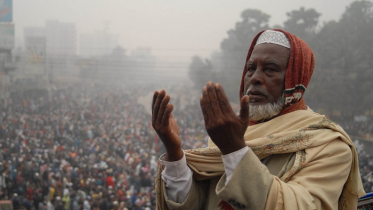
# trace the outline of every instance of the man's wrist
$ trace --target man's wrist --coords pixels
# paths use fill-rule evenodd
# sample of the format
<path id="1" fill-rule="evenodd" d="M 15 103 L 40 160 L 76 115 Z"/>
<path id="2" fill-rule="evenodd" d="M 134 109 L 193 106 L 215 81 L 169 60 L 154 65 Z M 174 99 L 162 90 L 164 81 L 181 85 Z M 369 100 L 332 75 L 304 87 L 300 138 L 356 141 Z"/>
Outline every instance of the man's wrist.
<path id="1" fill-rule="evenodd" d="M 180 148 L 175 150 L 170 150 L 168 151 L 167 149 L 166 157 L 165 155 L 166 160 L 172 162 L 172 161 L 176 161 L 180 160 L 183 156 L 184 154 L 182 149 Z"/>
<path id="2" fill-rule="evenodd" d="M 244 141 L 241 142 L 243 143 L 232 145 L 227 146 L 223 146 L 220 148 L 219 146 L 219 148 L 223 155 L 226 155 L 237 151 L 242 149 L 242 148 L 246 147 L 246 145 Z"/>
<path id="3" fill-rule="evenodd" d="M 174 179 L 171 177 L 179 177 L 186 172 L 187 168 L 186 158 L 184 152 L 181 159 L 176 161 L 169 161 L 167 155 L 168 157 L 167 153 L 164 153 L 159 159 L 160 162 L 165 168 L 162 174 L 170 179 Z"/>

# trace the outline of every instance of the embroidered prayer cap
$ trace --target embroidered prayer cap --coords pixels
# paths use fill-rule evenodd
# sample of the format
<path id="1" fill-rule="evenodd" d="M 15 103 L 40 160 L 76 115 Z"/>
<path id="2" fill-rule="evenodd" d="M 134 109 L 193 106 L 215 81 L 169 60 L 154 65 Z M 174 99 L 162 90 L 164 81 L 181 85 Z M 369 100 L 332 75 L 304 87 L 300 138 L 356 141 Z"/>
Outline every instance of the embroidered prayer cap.
<path id="1" fill-rule="evenodd" d="M 291 48 L 290 43 L 286 36 L 282 33 L 278 31 L 271 30 L 267 30 L 260 34 L 260 35 L 256 42 L 255 46 L 261 44 L 266 43 L 270 43 L 279 45 L 290 49 Z"/>
<path id="2" fill-rule="evenodd" d="M 285 103 L 283 108 L 279 115 L 282 115 L 294 111 L 302 109 L 306 109 L 306 106 L 303 97 L 302 97 L 310 81 L 314 68 L 315 62 L 313 53 L 311 49 L 304 41 L 292 34 L 283 30 L 279 29 L 273 29 L 273 31 L 284 34 L 290 44 L 290 54 L 288 64 L 285 75 Z M 267 31 L 263 31 L 258 33 L 253 40 L 249 49 L 245 64 L 241 81 L 240 92 L 240 99 L 243 95 L 244 83 L 244 79 L 246 72 L 247 67 L 246 65 L 258 41 L 262 34 Z"/>

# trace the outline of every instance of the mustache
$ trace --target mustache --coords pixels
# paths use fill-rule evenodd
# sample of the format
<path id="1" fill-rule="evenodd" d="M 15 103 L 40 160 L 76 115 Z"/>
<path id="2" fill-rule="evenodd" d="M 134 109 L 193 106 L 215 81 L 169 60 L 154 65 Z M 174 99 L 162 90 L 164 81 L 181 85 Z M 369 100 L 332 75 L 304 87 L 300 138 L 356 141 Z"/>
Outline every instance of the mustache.
<path id="1" fill-rule="evenodd" d="M 256 91 L 261 93 L 259 94 L 265 95 L 267 98 L 269 95 L 268 91 L 263 88 L 258 86 L 250 85 L 246 92 L 246 95 L 248 95 L 250 91 Z"/>

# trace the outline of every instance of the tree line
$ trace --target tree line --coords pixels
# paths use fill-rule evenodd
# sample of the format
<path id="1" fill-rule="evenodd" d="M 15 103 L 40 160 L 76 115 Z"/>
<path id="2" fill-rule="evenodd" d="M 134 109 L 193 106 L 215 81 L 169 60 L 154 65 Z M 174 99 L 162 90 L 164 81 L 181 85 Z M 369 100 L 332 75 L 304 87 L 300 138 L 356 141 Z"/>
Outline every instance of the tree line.
<path id="1" fill-rule="evenodd" d="M 241 14 L 241 20 L 231 29 L 226 32 L 228 36 L 221 41 L 220 50 L 212 54 L 209 58 L 193 57 L 189 67 L 189 76 L 196 88 L 200 89 L 209 81 L 218 82 L 222 84 L 231 102 L 238 102 L 239 86 L 247 52 L 254 37 L 259 31 L 274 28 L 279 28 L 291 32 L 305 41 L 314 52 L 316 63 L 314 72 L 309 86 L 305 93 L 305 101 L 312 109 L 325 114 L 337 117 L 345 117 L 359 115 L 373 115 L 373 89 L 373 2 L 365 0 L 354 2 L 347 6 L 340 19 L 319 23 L 319 18 L 321 14 L 314 9 L 308 9 L 302 8 L 286 13 L 288 19 L 281 25 L 269 25 L 270 15 L 255 9 L 246 9 Z"/>

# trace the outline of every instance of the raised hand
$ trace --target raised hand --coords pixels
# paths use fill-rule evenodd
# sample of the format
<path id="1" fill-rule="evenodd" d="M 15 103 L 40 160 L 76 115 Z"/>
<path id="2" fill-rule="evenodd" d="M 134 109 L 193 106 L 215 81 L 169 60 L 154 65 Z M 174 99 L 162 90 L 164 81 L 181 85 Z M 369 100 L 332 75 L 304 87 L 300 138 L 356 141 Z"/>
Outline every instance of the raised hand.
<path id="1" fill-rule="evenodd" d="M 152 104 L 152 125 L 155 130 L 165 146 L 168 157 L 168 161 L 176 161 L 181 159 L 183 155 L 183 152 L 181 148 L 181 140 L 179 136 L 179 131 L 178 126 L 172 114 L 173 106 L 172 104 L 169 104 L 170 100 L 170 96 L 166 94 L 165 90 L 161 90 L 160 92 L 156 91 L 154 92 Z"/>
<path id="2" fill-rule="evenodd" d="M 215 84 L 209 81 L 203 89 L 203 94 L 200 99 L 200 103 L 205 122 L 205 126 L 208 133 L 213 142 L 217 145 L 223 154 L 228 154 L 238 150 L 246 146 L 244 140 L 244 134 L 249 124 L 249 97 L 247 96 L 242 97 L 240 104 L 241 108 L 238 116 L 234 113 L 227 97 L 222 86 L 219 84 Z"/>

